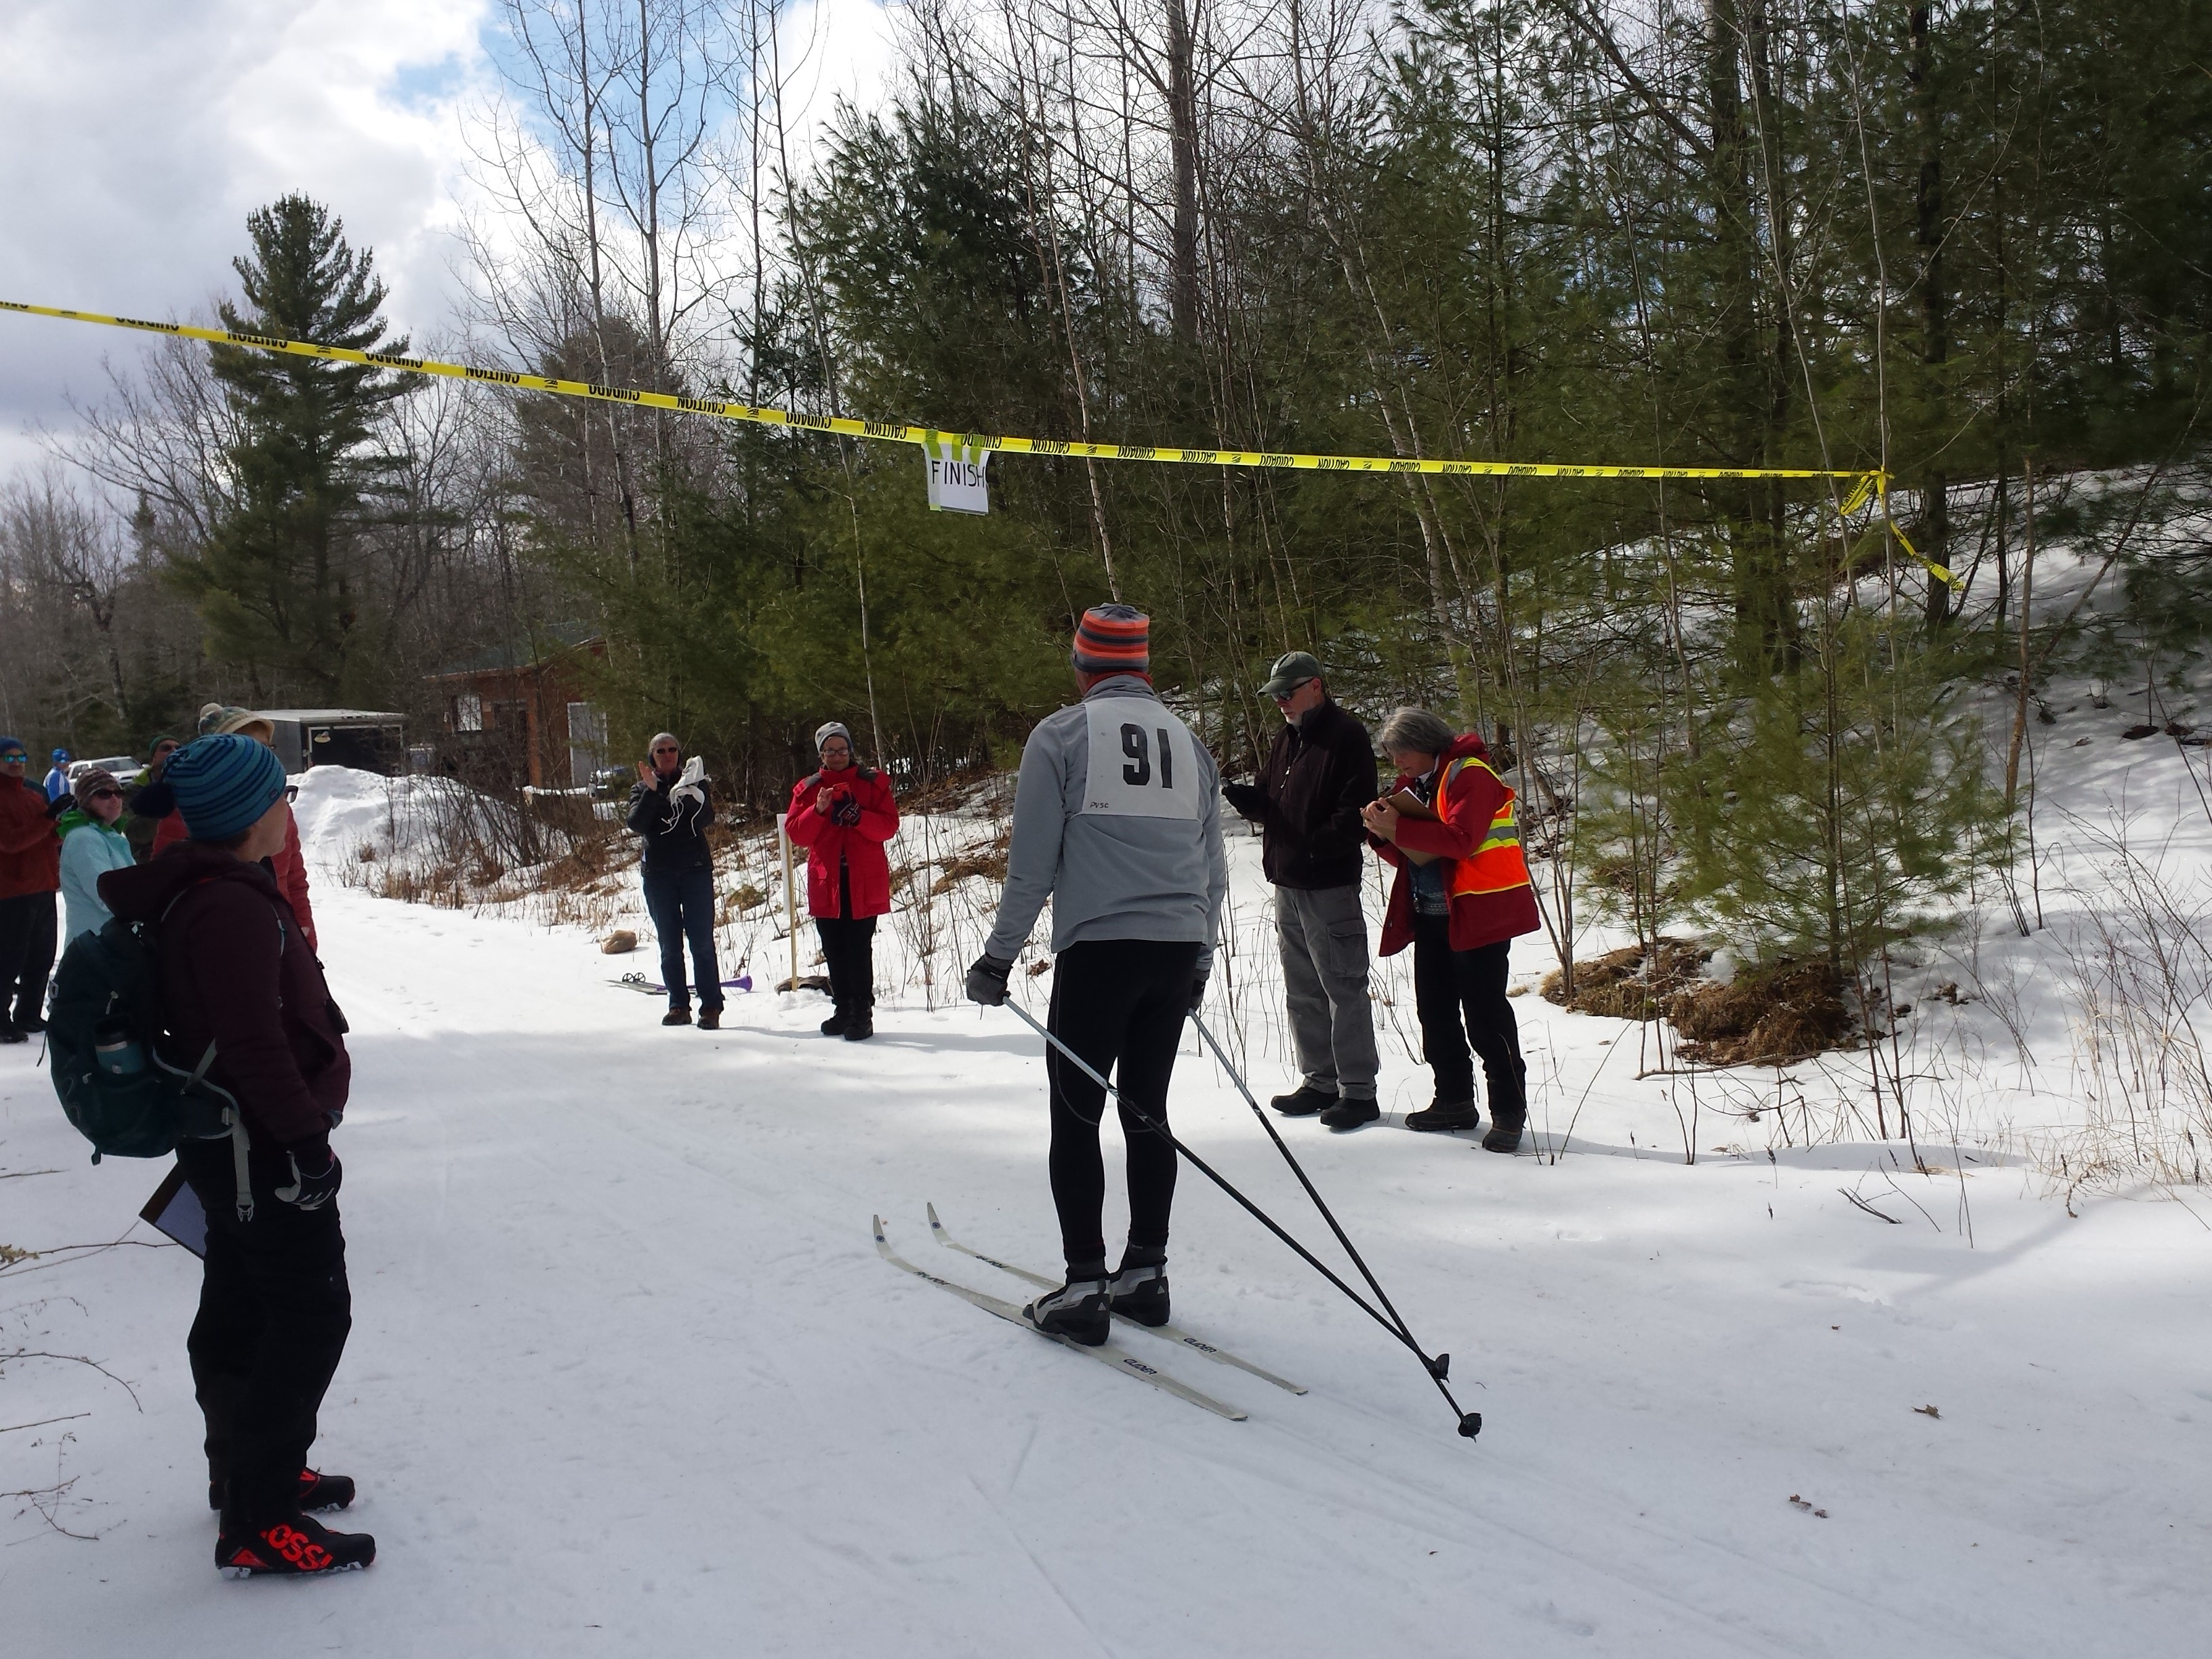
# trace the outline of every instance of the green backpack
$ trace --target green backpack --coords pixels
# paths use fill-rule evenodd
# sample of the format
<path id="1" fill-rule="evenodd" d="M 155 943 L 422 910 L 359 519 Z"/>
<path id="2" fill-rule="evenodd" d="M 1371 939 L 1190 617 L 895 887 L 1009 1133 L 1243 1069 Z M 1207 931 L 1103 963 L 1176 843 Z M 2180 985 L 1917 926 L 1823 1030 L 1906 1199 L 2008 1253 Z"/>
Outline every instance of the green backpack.
<path id="1" fill-rule="evenodd" d="M 97 931 L 81 933 L 69 942 L 58 971 L 48 1016 L 47 1043 L 54 1085 L 66 1116 L 92 1145 L 95 1164 L 105 1155 L 152 1158 L 168 1155 L 183 1141 L 221 1139 L 244 1131 L 235 1099 L 204 1077 L 216 1055 L 212 1042 L 191 1073 L 163 1060 L 155 1046 L 164 1030 L 158 1000 L 155 926 L 112 919 Z"/>

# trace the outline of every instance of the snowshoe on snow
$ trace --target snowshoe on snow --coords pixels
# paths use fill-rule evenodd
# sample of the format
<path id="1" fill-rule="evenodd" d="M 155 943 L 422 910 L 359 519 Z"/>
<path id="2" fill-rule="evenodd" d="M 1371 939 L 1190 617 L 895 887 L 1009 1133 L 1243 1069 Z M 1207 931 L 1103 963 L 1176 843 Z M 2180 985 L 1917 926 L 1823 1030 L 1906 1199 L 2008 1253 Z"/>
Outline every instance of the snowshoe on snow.
<path id="1" fill-rule="evenodd" d="M 307 1512 L 349 1508 L 356 1495 L 356 1486 L 353 1478 L 343 1475 L 325 1475 L 312 1469 L 301 1469 L 296 1495 L 299 1510 Z M 219 1511 L 223 1504 L 223 1481 L 211 1474 L 209 1493 L 209 1508 Z"/>
<path id="2" fill-rule="evenodd" d="M 1109 1284 L 1109 1310 L 1154 1329 L 1165 1325 L 1170 1317 L 1170 1287 L 1164 1267 L 1164 1249 L 1128 1247 L 1120 1267 Z"/>
<path id="3" fill-rule="evenodd" d="M 237 1577 L 267 1575 L 307 1576 L 370 1565 L 375 1557 L 375 1540 L 370 1534 L 337 1533 L 305 1514 L 295 1514 L 255 1530 L 222 1531 L 215 1547 L 217 1568 Z"/>
<path id="4" fill-rule="evenodd" d="M 1023 1316 L 1044 1333 L 1066 1338 L 1087 1347 L 1104 1345 L 1110 1333 L 1111 1317 L 1109 1308 L 1110 1284 L 1101 1262 L 1092 1273 L 1072 1273 L 1067 1283 L 1024 1307 Z"/>
<path id="5" fill-rule="evenodd" d="M 1446 1103 L 1439 1099 L 1425 1109 L 1409 1113 L 1405 1119 L 1405 1126 L 1412 1130 L 1427 1132 L 1469 1130 L 1480 1126 L 1480 1112 L 1474 1102 Z"/>
<path id="6" fill-rule="evenodd" d="M 1316 1115 L 1334 1105 L 1338 1098 L 1334 1092 L 1318 1090 L 1303 1084 L 1292 1093 L 1271 1097 L 1271 1109 L 1285 1116 L 1302 1116 Z"/>

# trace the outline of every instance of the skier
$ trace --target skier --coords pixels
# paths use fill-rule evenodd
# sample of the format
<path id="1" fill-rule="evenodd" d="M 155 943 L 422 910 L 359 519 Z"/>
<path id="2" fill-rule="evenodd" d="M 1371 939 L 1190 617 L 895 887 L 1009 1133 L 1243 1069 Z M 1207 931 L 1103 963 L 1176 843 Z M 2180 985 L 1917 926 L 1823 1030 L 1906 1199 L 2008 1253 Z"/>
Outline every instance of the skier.
<path id="1" fill-rule="evenodd" d="M 1396 868 L 1383 928 L 1380 953 L 1389 957 L 1413 943 L 1418 1018 L 1436 1090 L 1434 1104 L 1406 1118 L 1415 1130 L 1469 1130 L 1479 1125 L 1468 1040 L 1483 1061 L 1492 1123 L 1481 1145 L 1496 1152 L 1516 1151 L 1526 1123 L 1525 1068 L 1507 987 L 1510 941 L 1541 926 L 1518 833 L 1515 792 L 1498 775 L 1479 735 L 1456 735 L 1444 720 L 1425 708 L 1401 708 L 1384 722 L 1378 740 L 1400 771 L 1390 794 L 1365 808 L 1363 819 L 1381 856 Z M 1433 817 L 1401 811 L 1393 801 L 1402 790 Z"/>
<path id="2" fill-rule="evenodd" d="M 68 770 L 70 759 L 70 752 L 64 748 L 57 747 L 50 751 L 52 767 L 43 781 L 44 793 L 50 803 L 70 793 L 70 789 Z"/>
<path id="3" fill-rule="evenodd" d="M 661 1023 L 667 1027 L 692 1023 L 684 952 L 688 939 L 699 991 L 699 1029 L 716 1030 L 726 1002 L 720 981 L 714 937 L 713 860 L 706 833 L 714 822 L 702 760 L 696 755 L 684 762 L 678 738 L 665 732 L 655 734 L 649 745 L 650 763 L 639 763 L 626 823 L 628 830 L 643 838 L 642 884 L 646 902 L 659 943 L 660 964 L 670 1006 Z"/>
<path id="4" fill-rule="evenodd" d="M 236 1142 L 186 1140 L 177 1160 L 208 1218 L 202 1295 L 186 1346 L 205 1424 L 210 1504 L 221 1511 L 216 1565 L 241 1573 L 316 1574 L 371 1562 L 374 1538 L 331 1531 L 306 1512 L 350 1504 L 355 1481 L 307 1468 L 319 1407 L 344 1348 L 351 1322 L 344 1240 L 336 1200 L 343 1173 L 329 1140 L 347 1103 L 350 1074 L 343 1018 L 269 863 L 283 845 L 289 823 L 283 765 L 268 746 L 238 733 L 204 737 L 175 754 L 157 785 L 151 810 L 180 814 L 188 836 L 147 863 L 107 872 L 97 883 L 100 899 L 122 920 L 157 924 L 156 973 L 166 1061 L 188 1068 L 208 1063 L 207 1077 L 237 1100 L 249 1133 L 243 1156 L 252 1206 L 240 1215 Z"/>
<path id="5" fill-rule="evenodd" d="M 889 781 L 879 770 L 855 763 L 850 732 L 833 720 L 813 734 L 822 767 L 795 784 L 785 820 L 791 842 L 807 849 L 808 909 L 815 920 L 830 972 L 834 1012 L 819 1027 L 823 1034 L 856 1042 L 872 1037 L 872 939 L 878 917 L 890 911 L 890 875 L 884 845 L 898 830 L 897 811 Z"/>
<path id="6" fill-rule="evenodd" d="M 1182 1022 L 1202 1001 L 1227 887 L 1214 761 L 1151 687 L 1148 618 L 1126 605 L 1107 604 L 1085 611 L 1071 653 L 1083 700 L 1043 720 L 1027 739 L 1019 774 L 1008 864 L 995 928 L 966 979 L 966 995 L 986 1006 L 1004 1004 L 1012 967 L 1047 897 L 1053 901 L 1054 970 L 1048 1029 L 1103 1075 L 1114 1068 L 1127 1148 L 1130 1231 L 1118 1270 L 1108 1271 L 1103 1222 L 1104 1170 L 1098 1139 L 1105 1093 L 1054 1049 L 1046 1055 L 1051 1115 L 1050 1176 L 1066 1264 L 1066 1283 L 1023 1310 L 1040 1329 L 1092 1346 L 1106 1341 L 1113 1310 L 1157 1326 L 1170 1317 L 1166 1252 L 1177 1154 L 1135 1114 L 1166 1124 L 1168 1090 Z"/>
<path id="7" fill-rule="evenodd" d="M 1307 652 L 1292 652 L 1277 659 L 1260 692 L 1276 704 L 1284 720 L 1257 784 L 1224 783 L 1224 794 L 1237 811 L 1262 827 L 1264 872 L 1274 890 L 1274 911 L 1289 1024 L 1302 1079 L 1297 1091 L 1272 1099 L 1273 1109 L 1288 1116 L 1316 1114 L 1330 1129 L 1349 1129 L 1376 1119 L 1378 1055 L 1370 998 L 1368 941 L 1360 890 L 1364 863 L 1361 811 L 1376 797 L 1378 777 L 1374 750 L 1364 726 L 1329 697 L 1319 661 Z"/>

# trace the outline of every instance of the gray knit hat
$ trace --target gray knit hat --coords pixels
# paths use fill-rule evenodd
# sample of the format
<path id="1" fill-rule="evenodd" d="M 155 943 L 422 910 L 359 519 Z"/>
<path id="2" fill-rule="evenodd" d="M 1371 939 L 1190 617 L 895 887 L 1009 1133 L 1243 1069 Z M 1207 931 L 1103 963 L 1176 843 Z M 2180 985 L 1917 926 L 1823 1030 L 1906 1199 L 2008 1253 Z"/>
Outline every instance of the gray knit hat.
<path id="1" fill-rule="evenodd" d="M 817 755 L 830 737 L 836 736 L 844 738 L 849 749 L 854 746 L 850 731 L 842 722 L 832 720 L 824 723 L 815 731 L 813 738 Z"/>

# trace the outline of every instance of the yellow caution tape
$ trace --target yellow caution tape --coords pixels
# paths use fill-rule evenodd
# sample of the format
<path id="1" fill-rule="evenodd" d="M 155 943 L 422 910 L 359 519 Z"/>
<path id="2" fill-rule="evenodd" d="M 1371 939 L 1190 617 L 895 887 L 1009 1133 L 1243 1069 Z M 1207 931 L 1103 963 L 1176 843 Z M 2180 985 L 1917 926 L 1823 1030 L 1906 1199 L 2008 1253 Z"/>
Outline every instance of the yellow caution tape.
<path id="1" fill-rule="evenodd" d="M 630 389 L 258 335 L 0 301 L 1 310 L 191 338 L 215 343 L 475 381 L 640 407 L 916 445 L 950 441 L 968 448 L 1098 459 L 1354 472 L 1522 477 L 1667 479 L 1846 478 L 1856 481 L 1847 514 L 1879 489 L 1886 507 L 1887 492 L 1881 474 L 1846 470 L 1605 465 L 1333 455 L 1139 445 L 1102 444 L 952 432 L 905 423 L 808 416 L 771 407 Z"/>

